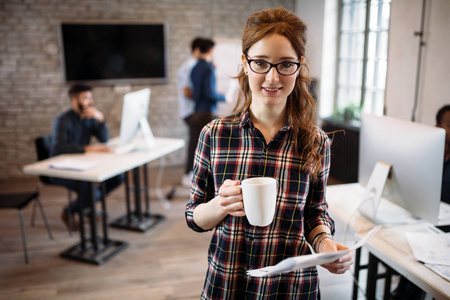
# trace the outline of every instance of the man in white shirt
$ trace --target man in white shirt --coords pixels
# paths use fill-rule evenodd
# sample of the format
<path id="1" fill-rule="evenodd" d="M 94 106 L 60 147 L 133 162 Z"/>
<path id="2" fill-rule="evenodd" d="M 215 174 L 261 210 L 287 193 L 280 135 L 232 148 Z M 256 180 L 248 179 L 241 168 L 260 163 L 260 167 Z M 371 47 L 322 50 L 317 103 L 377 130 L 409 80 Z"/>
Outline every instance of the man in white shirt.
<path id="1" fill-rule="evenodd" d="M 178 103 L 179 117 L 185 121 L 189 128 L 188 158 L 186 162 L 185 173 L 182 178 L 182 184 L 186 186 L 190 186 L 192 177 L 193 160 L 195 149 L 197 145 L 197 141 L 192 139 L 193 134 L 192 133 L 193 129 L 192 124 L 192 115 L 194 111 L 195 103 L 193 99 L 192 90 L 191 74 L 192 68 L 196 65 L 200 52 L 200 45 L 204 39 L 197 37 L 191 42 L 191 54 L 185 62 L 180 67 L 177 72 L 178 94 Z"/>

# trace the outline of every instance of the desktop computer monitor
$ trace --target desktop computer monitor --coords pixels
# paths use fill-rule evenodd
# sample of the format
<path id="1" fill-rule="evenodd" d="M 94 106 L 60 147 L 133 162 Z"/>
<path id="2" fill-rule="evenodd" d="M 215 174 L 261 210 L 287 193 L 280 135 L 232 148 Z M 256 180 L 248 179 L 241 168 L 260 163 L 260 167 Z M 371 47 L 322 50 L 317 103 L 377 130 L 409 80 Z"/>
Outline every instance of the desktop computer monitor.
<path id="1" fill-rule="evenodd" d="M 360 185 L 366 187 L 377 162 L 380 161 L 392 165 L 384 188 L 383 197 L 407 210 L 414 216 L 430 222 L 434 224 L 438 223 L 444 156 L 445 130 L 430 126 L 385 116 L 378 116 L 367 114 L 362 115 L 360 136 L 359 181 Z"/>
<path id="2" fill-rule="evenodd" d="M 137 137 L 143 137 L 144 144 L 148 148 L 153 145 L 153 136 L 147 119 L 149 108 L 151 90 L 148 88 L 136 91 L 125 94 L 123 100 L 122 115 L 119 140 L 119 147 L 125 147 L 132 144 L 134 149 L 142 147 L 136 140 Z M 116 152 L 122 152 L 124 151 L 118 150 Z"/>

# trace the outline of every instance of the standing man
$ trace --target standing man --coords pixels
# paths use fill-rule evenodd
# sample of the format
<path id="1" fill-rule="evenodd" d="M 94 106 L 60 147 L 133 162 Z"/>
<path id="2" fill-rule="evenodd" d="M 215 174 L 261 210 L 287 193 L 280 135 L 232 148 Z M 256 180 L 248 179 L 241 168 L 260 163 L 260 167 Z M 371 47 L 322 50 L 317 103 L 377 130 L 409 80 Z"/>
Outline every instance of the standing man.
<path id="1" fill-rule="evenodd" d="M 183 185 L 190 186 L 192 175 L 192 161 L 197 143 L 197 140 L 193 138 L 194 134 L 194 129 L 192 119 L 192 115 L 194 112 L 195 104 L 192 93 L 192 83 L 190 75 L 193 67 L 196 65 L 200 54 L 200 45 L 203 39 L 198 37 L 191 42 L 191 54 L 180 67 L 177 72 L 179 115 L 187 125 L 189 129 L 188 158 L 186 161 L 185 173 L 183 176 L 181 181 Z"/>
<path id="2" fill-rule="evenodd" d="M 107 142 L 109 138 L 109 131 L 103 113 L 93 106 L 94 102 L 90 86 L 77 84 L 71 87 L 69 91 L 69 95 L 71 108 L 59 114 L 54 120 L 52 128 L 52 145 L 50 151 L 50 156 L 54 156 L 67 153 L 102 152 L 109 152 L 107 145 L 90 145 L 91 137 L 95 136 L 97 140 L 103 143 Z M 78 193 L 78 199 L 74 201 L 68 206 L 64 208 L 61 217 L 68 228 L 68 214 L 72 214 L 73 226 L 73 230 L 78 230 L 79 221 L 75 217 L 75 212 L 77 212 L 80 202 L 83 209 L 89 206 L 89 200 L 88 183 L 82 182 L 80 185 L 77 181 L 57 178 L 52 178 L 53 183 L 62 185 Z M 108 193 L 121 184 L 124 176 L 120 175 L 105 181 L 106 193 Z M 101 193 L 100 188 L 96 187 L 95 192 L 96 200 L 100 199 Z"/>
<path id="3" fill-rule="evenodd" d="M 215 43 L 209 39 L 205 39 L 200 46 L 200 53 L 198 62 L 192 70 L 191 77 L 193 88 L 193 94 L 195 102 L 195 111 L 192 117 L 192 120 L 194 133 L 192 138 L 195 140 L 196 146 L 201 131 L 205 125 L 206 125 L 215 118 L 215 113 L 217 109 L 217 102 L 227 101 L 224 95 L 217 93 L 216 88 L 216 80 L 215 69 L 212 63 Z M 192 156 L 188 158 L 192 168 L 194 160 L 194 152 Z"/>

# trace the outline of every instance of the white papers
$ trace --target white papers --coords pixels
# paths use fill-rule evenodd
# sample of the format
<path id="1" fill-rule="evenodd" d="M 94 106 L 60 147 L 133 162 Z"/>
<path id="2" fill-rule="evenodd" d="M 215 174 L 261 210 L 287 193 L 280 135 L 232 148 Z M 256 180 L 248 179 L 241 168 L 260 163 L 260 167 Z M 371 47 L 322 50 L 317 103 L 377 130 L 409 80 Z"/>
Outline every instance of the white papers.
<path id="1" fill-rule="evenodd" d="M 450 281 L 450 260 L 448 254 L 450 251 L 450 233 L 441 234 L 421 233 L 415 233 L 409 232 L 405 234 L 415 258 L 419 261 L 422 262 L 429 268 L 441 276 Z"/>
<path id="2" fill-rule="evenodd" d="M 357 249 L 366 243 L 382 226 L 377 226 L 370 231 L 356 244 L 348 250 L 333 252 L 314 254 L 300 256 L 288 258 L 273 266 L 257 269 L 247 271 L 247 275 L 255 277 L 262 277 L 272 275 L 276 275 L 282 273 L 286 273 L 300 269 L 307 268 L 332 262 L 347 254 L 348 253 Z"/>
<path id="3" fill-rule="evenodd" d="M 50 164 L 50 168 L 69 170 L 78 171 L 83 171 L 91 169 L 98 165 L 101 161 L 97 158 L 93 159 L 87 159 L 87 157 L 78 158 L 67 158 L 60 160 L 54 162 Z"/>
<path id="4" fill-rule="evenodd" d="M 450 233 L 442 234 L 435 234 L 419 233 L 407 232 L 406 237 L 413 253 L 416 259 L 421 262 L 431 264 L 450 265 L 450 259 L 448 255 L 450 250 Z"/>
<path id="5" fill-rule="evenodd" d="M 425 264 L 426 268 L 427 267 L 439 275 L 444 278 L 448 281 L 450 281 L 450 266 L 442 265 Z"/>

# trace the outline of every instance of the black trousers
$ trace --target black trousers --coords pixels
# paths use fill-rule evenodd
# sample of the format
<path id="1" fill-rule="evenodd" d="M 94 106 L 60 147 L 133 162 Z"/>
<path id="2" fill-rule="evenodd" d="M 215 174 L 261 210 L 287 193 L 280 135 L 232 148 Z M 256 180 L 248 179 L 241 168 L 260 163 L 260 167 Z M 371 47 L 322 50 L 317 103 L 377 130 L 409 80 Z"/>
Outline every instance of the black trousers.
<path id="1" fill-rule="evenodd" d="M 81 203 L 81 207 L 85 208 L 90 206 L 90 201 L 89 188 L 90 182 L 81 182 L 73 180 L 64 179 L 56 178 L 52 178 L 52 183 L 64 186 L 69 189 L 76 192 L 78 196 L 78 198 L 65 208 L 65 211 L 72 214 L 77 212 L 79 203 Z M 124 180 L 124 175 L 119 175 L 109 179 L 104 183 L 105 187 L 106 195 L 119 186 Z M 99 201 L 101 196 L 101 191 L 100 187 L 96 186 L 94 191 L 95 195 L 95 201 Z"/>
<path id="2" fill-rule="evenodd" d="M 188 117 L 183 120 L 188 124 L 189 128 L 189 133 L 188 156 L 186 164 L 186 174 L 193 170 L 193 165 L 195 153 L 200 133 L 204 126 L 210 122 L 216 117 L 210 112 L 205 112 L 195 112 Z"/>

